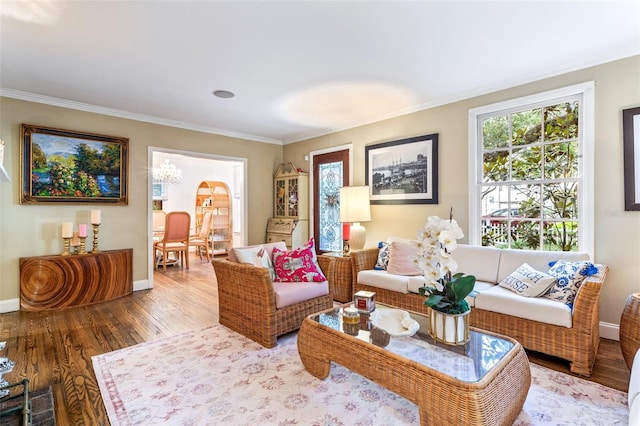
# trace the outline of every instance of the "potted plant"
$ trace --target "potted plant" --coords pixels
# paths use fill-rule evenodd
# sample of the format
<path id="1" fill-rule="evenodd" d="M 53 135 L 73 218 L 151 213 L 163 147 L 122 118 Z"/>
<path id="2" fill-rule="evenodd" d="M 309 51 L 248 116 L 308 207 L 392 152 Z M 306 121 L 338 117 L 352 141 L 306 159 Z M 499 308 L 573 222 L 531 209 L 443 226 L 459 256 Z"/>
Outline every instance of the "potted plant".
<path id="1" fill-rule="evenodd" d="M 420 294 L 426 297 L 424 304 L 429 308 L 430 326 L 429 332 L 434 339 L 445 343 L 458 345 L 466 343 L 469 339 L 469 318 L 470 308 L 465 298 L 472 294 L 476 279 L 474 275 L 466 275 L 460 272 L 456 273 L 458 266 L 451 254 L 457 246 L 457 240 L 465 235 L 450 213 L 450 217 L 447 221 L 436 216 L 429 216 L 425 227 L 419 232 L 417 246 L 416 262 L 419 268 L 423 270 L 427 284 L 419 289 Z"/>

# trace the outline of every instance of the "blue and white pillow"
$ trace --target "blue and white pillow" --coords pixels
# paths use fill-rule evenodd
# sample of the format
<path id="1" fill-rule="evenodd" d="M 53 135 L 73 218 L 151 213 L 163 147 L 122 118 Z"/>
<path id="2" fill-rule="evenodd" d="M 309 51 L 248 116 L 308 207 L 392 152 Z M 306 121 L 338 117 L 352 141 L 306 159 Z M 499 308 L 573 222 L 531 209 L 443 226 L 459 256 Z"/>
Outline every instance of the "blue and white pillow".
<path id="1" fill-rule="evenodd" d="M 572 307 L 576 295 L 579 289 L 586 277 L 597 274 L 598 270 L 596 266 L 592 263 L 588 261 L 570 262 L 562 260 L 549 263 L 550 267 L 548 274 L 556 277 L 556 282 L 544 295 L 544 297 L 564 303 Z"/>
<path id="2" fill-rule="evenodd" d="M 385 242 L 379 242 L 378 246 L 379 250 L 378 257 L 376 264 L 374 268 L 376 270 L 386 270 L 389 262 L 389 244 Z"/>

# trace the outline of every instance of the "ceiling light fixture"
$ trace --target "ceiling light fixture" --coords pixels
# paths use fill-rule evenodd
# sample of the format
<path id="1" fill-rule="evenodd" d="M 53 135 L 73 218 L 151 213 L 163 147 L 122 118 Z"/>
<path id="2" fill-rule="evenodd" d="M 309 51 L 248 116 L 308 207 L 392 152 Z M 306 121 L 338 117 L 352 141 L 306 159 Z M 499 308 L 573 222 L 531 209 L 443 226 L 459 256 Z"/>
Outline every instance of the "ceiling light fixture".
<path id="1" fill-rule="evenodd" d="M 159 168 L 153 168 L 153 182 L 156 184 L 177 184 L 182 182 L 182 171 L 175 166 L 175 164 L 171 163 L 169 159 L 166 159 L 160 166 Z"/>
<path id="2" fill-rule="evenodd" d="M 216 90 L 212 92 L 216 97 L 223 98 L 232 98 L 236 95 L 233 92 L 225 90 Z"/>

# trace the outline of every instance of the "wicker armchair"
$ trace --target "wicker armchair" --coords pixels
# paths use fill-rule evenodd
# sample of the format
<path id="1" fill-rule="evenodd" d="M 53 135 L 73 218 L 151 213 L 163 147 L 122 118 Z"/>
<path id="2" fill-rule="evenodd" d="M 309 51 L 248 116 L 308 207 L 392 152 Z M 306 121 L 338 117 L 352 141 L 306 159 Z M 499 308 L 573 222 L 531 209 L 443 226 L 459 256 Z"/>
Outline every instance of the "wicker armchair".
<path id="1" fill-rule="evenodd" d="M 280 308 L 276 308 L 276 294 L 268 269 L 236 262 L 232 248 L 228 259 L 212 259 L 212 263 L 216 276 L 218 287 L 219 313 L 219 323 L 253 340 L 267 348 L 271 348 L 277 346 L 277 337 L 299 329 L 305 317 L 314 313 L 331 308 L 333 303 L 329 294 L 296 303 Z M 324 276 L 328 276 L 333 272 L 323 269 Z M 322 265 L 331 268 L 333 263 Z"/>

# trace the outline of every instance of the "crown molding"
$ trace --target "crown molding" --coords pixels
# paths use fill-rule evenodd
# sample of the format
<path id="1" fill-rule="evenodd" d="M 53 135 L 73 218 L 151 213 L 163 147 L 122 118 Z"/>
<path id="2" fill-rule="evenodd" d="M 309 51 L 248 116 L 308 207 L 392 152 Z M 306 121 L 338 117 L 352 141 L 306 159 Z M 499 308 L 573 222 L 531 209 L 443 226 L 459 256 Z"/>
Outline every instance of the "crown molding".
<path id="1" fill-rule="evenodd" d="M 201 132 L 271 144 L 283 145 L 283 141 L 276 139 L 263 137 L 255 135 L 233 132 L 211 127 L 141 114 L 105 107 L 37 94 L 12 89 L 0 88 L 0 96 L 66 108 L 138 121 Z"/>

